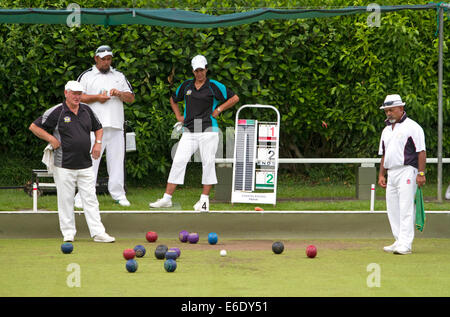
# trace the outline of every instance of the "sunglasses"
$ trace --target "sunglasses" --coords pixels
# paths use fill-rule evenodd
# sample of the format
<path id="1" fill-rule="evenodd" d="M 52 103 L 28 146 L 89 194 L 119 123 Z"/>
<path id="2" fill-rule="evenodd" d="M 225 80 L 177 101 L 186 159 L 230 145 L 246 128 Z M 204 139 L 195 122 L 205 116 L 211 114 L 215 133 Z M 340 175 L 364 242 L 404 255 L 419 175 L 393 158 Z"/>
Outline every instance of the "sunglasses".
<path id="1" fill-rule="evenodd" d="M 401 103 L 401 101 L 397 101 L 399 100 L 395 101 L 392 101 L 384 102 L 383 106 L 384 105 L 385 106 L 389 106 L 393 105 L 393 104 L 398 102 Z"/>
<path id="2" fill-rule="evenodd" d="M 98 49 L 97 49 L 96 53 L 108 52 L 112 52 L 112 49 L 109 47 L 102 47 Z"/>

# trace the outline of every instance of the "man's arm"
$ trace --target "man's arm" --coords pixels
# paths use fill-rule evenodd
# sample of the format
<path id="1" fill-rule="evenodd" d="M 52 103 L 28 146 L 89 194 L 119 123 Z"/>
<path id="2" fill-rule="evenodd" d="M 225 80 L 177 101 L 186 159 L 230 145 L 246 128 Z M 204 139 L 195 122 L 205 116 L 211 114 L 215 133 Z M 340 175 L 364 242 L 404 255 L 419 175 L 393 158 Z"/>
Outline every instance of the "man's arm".
<path id="1" fill-rule="evenodd" d="M 426 151 L 422 151 L 418 153 L 418 172 L 424 172 L 425 174 L 426 163 Z M 422 175 L 418 174 L 416 180 L 417 183 L 419 187 L 423 186 L 426 182 L 426 178 L 424 173 L 424 175 Z"/>
<path id="2" fill-rule="evenodd" d="M 181 115 L 179 108 L 178 103 L 176 103 L 173 99 L 173 97 L 170 97 L 170 101 L 171 107 L 178 121 L 183 123 L 184 121 L 184 117 L 185 116 Z"/>
<path id="3" fill-rule="evenodd" d="M 134 102 L 135 98 L 135 96 L 134 94 L 130 92 L 120 91 L 114 88 L 110 90 L 110 96 L 114 96 L 118 97 L 121 101 L 126 103 L 130 103 Z"/>
<path id="4" fill-rule="evenodd" d="M 100 156 L 102 145 L 103 144 L 96 142 L 98 141 L 102 141 L 103 133 L 103 129 L 99 129 L 99 130 L 94 131 L 95 137 L 95 142 L 93 147 L 92 148 L 91 154 L 94 159 L 98 159 Z"/>
<path id="5" fill-rule="evenodd" d="M 52 135 L 43 129 L 37 126 L 36 124 L 32 123 L 29 128 L 34 135 L 47 142 L 50 143 L 53 148 L 53 149 L 57 149 L 61 144 L 58 139 L 57 139 Z"/>
<path id="6" fill-rule="evenodd" d="M 83 103 L 89 104 L 92 103 L 97 102 L 104 103 L 110 99 L 110 96 L 107 96 L 107 92 L 106 91 L 102 94 L 92 95 L 82 94 L 81 101 Z"/>
<path id="7" fill-rule="evenodd" d="M 234 106 L 239 100 L 239 99 L 238 95 L 234 95 L 234 96 L 230 98 L 225 102 L 215 109 L 215 110 L 212 115 L 215 118 L 217 118 L 221 112 L 225 111 L 225 110 L 230 108 Z"/>
<path id="8" fill-rule="evenodd" d="M 386 170 L 384 167 L 384 155 L 383 155 L 380 162 L 380 168 L 378 178 L 378 185 L 382 187 L 382 188 L 386 188 L 386 180 L 385 176 L 386 174 Z"/>

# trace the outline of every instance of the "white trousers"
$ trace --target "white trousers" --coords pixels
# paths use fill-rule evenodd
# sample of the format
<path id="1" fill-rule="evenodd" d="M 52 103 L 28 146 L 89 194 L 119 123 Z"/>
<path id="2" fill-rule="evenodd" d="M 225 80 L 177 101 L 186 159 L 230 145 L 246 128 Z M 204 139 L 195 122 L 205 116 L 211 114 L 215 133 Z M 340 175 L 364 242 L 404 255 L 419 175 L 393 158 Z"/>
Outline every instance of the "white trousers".
<path id="1" fill-rule="evenodd" d="M 414 237 L 415 221 L 415 213 L 416 213 L 414 200 L 417 188 L 416 178 L 417 176 L 417 169 L 411 166 L 402 167 L 388 170 L 388 177 L 386 191 L 386 202 L 388 217 L 393 235 L 398 244 L 411 249 Z"/>
<path id="2" fill-rule="evenodd" d="M 74 209 L 74 198 L 76 186 L 81 194 L 82 204 L 83 202 L 85 216 L 91 237 L 105 233 L 105 229 L 101 221 L 99 209 L 99 204 L 96 196 L 95 177 L 92 167 L 84 169 L 80 169 L 76 170 L 54 167 L 53 174 L 57 190 L 58 213 L 59 217 L 60 229 L 64 237 L 75 236 L 76 232 Z"/>
<path id="3" fill-rule="evenodd" d="M 97 181 L 99 167 L 103 153 L 106 149 L 106 161 L 109 180 L 108 181 L 108 190 L 111 196 L 114 200 L 118 200 L 126 198 L 124 187 L 124 161 L 125 151 L 124 134 L 123 130 L 112 128 L 103 128 L 103 134 L 101 154 L 99 159 L 95 160 L 93 158 L 93 167 L 96 179 Z M 95 143 L 95 135 L 91 132 L 91 141 L 92 147 Z"/>
<path id="4" fill-rule="evenodd" d="M 215 165 L 215 157 L 218 147 L 219 137 L 217 132 L 208 132 L 196 133 L 184 132 L 178 144 L 169 175 L 168 183 L 177 184 L 183 184 L 185 175 L 186 167 L 192 155 L 199 149 L 200 156 L 202 164 L 202 185 L 210 185 L 217 184 Z"/>

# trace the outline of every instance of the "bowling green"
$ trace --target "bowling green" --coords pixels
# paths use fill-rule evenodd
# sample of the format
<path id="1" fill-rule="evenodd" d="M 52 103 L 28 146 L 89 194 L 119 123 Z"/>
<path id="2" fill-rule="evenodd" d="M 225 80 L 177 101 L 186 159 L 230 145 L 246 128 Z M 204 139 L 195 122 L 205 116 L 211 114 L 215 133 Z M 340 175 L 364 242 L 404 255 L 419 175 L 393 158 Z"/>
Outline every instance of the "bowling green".
<path id="1" fill-rule="evenodd" d="M 64 254 L 60 251 L 61 239 L 0 239 L 0 297 L 16 296 L 61 297 L 99 296 L 104 297 L 118 296 L 173 297 L 282 297 L 327 296 L 360 297 L 398 296 L 405 297 L 450 296 L 450 239 L 416 238 L 412 255 L 393 255 L 382 251 L 382 247 L 392 242 L 388 239 L 282 240 L 285 246 L 284 252 L 276 256 L 271 250 L 272 243 L 279 240 L 249 240 L 221 239 L 217 245 L 209 245 L 204 238 L 197 244 L 180 243 L 177 239 L 160 239 L 155 243 L 144 242 L 142 238 L 130 239 L 118 239 L 115 243 L 107 244 L 95 243 L 90 239 L 79 239 L 74 242 L 74 251 L 70 254 Z M 164 269 L 163 261 L 155 259 L 154 252 L 158 244 L 181 248 L 181 255 L 177 262 L 178 266 L 174 273 L 167 273 Z M 136 273 L 128 273 L 125 268 L 125 261 L 122 255 L 124 249 L 133 247 L 139 244 L 145 245 L 147 253 L 143 258 L 136 258 L 139 266 Z M 306 258 L 305 250 L 311 243 L 319 249 L 315 259 Z M 227 250 L 227 257 L 221 257 L 219 253 L 223 249 Z"/>

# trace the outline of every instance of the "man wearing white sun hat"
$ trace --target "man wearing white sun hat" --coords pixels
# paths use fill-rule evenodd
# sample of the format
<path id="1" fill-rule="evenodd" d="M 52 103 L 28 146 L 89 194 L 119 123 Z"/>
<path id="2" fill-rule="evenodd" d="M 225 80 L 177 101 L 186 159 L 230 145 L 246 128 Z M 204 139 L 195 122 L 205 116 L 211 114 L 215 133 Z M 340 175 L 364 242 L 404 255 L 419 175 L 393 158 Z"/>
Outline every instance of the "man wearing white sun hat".
<path id="1" fill-rule="evenodd" d="M 387 118 L 385 122 L 386 126 L 382 133 L 379 146 L 379 155 L 382 155 L 378 180 L 378 184 L 386 190 L 386 202 L 388 217 L 395 241 L 392 245 L 384 247 L 384 251 L 396 254 L 408 254 L 412 252 L 412 243 L 414 238 L 415 218 L 416 211 L 414 202 L 417 186 L 421 187 L 425 184 L 426 150 L 424 132 L 420 125 L 408 117 L 404 109 L 405 104 L 399 94 L 387 95 L 384 102 L 380 109 L 384 110 Z M 386 172 L 389 177 L 386 182 Z"/>

